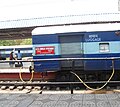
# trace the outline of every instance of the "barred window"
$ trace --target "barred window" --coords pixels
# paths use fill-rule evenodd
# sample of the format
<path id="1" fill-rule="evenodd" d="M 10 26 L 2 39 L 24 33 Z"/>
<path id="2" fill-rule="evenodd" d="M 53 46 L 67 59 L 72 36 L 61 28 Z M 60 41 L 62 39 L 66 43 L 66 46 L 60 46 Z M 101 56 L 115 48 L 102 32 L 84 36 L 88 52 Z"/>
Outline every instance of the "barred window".
<path id="1" fill-rule="evenodd" d="M 110 51 L 109 47 L 109 43 L 100 43 L 99 46 L 99 51 L 101 52 L 105 52 L 105 53 Z"/>

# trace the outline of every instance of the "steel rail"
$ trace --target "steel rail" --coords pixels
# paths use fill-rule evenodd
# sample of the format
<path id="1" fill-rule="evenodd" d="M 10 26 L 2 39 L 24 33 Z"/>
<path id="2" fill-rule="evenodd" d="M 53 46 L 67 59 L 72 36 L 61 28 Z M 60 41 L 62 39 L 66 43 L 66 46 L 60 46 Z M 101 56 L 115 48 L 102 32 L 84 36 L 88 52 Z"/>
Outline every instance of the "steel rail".
<path id="1" fill-rule="evenodd" d="M 9 85 L 20 86 L 42 86 L 45 85 L 43 86 L 56 85 L 73 85 L 84 84 L 81 82 L 37 82 L 39 81 L 35 82 L 36 81 L 32 82 L 0 82 L 0 85 L 4 85 L 11 86 Z M 90 82 L 84 82 L 87 84 L 103 84 L 107 81 L 92 81 Z M 120 84 L 120 81 L 111 81 L 109 82 L 107 83 L 109 84 Z"/>

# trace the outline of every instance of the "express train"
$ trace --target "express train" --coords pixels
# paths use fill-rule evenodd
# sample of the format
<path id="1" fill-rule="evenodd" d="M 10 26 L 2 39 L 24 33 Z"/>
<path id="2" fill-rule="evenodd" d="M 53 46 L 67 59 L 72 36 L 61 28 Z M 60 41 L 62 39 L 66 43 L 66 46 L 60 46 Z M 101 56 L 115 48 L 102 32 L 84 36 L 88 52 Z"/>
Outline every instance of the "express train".
<path id="1" fill-rule="evenodd" d="M 35 28 L 32 33 L 33 51 L 33 58 L 34 60 L 39 59 L 44 59 L 65 58 L 101 58 L 116 57 L 120 57 L 120 24 L 118 23 L 113 23 L 109 24 L 94 24 L 76 25 L 47 27 L 43 27 Z M 75 72 L 85 80 L 106 80 L 111 74 L 112 69 L 112 65 L 111 60 L 76 60 L 74 63 L 74 68 Z M 55 60 L 53 61 L 35 61 L 34 64 L 34 68 L 35 72 L 45 72 L 49 72 L 56 73 L 56 79 L 62 81 L 60 80 L 64 80 L 67 81 L 70 77 L 70 73 L 68 72 L 72 70 L 72 63 L 73 62 L 64 60 L 64 61 Z M 120 79 L 120 60 L 116 60 L 115 63 L 115 70 L 117 71 L 114 76 L 115 81 Z"/>
<path id="2" fill-rule="evenodd" d="M 3 59 L 9 58 L 10 54 L 12 51 L 16 54 L 18 53 L 18 51 L 19 49 L 22 54 L 22 57 L 32 57 L 32 45 L 18 45 L 16 46 L 0 46 L 0 55 L 2 59 L 5 58 Z"/>

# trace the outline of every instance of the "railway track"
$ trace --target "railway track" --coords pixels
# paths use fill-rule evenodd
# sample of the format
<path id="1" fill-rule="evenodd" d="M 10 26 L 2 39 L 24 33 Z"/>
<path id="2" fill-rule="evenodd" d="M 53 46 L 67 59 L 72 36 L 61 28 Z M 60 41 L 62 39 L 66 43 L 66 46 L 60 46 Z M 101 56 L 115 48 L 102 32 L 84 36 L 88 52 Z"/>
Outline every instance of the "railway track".
<path id="1" fill-rule="evenodd" d="M 42 93 L 42 89 L 44 89 L 40 86 L 30 86 L 29 84 L 23 85 L 22 86 L 23 82 L 19 81 L 0 81 L 0 93 L 36 93 L 41 94 Z M 36 81 L 36 83 L 39 83 L 39 81 Z"/>
<path id="2" fill-rule="evenodd" d="M 120 81 L 110 81 L 110 83 L 103 89 L 98 91 L 92 90 L 91 91 L 88 89 L 84 87 L 82 83 L 80 82 L 47 82 L 37 81 L 29 82 L 13 81 L 0 81 L 0 93 L 35 93 L 39 94 L 46 93 L 52 94 L 50 93 L 69 93 L 73 94 L 73 90 L 75 94 L 75 92 L 79 92 L 81 93 L 85 92 L 89 90 L 89 92 L 95 93 L 96 92 L 100 93 L 101 91 L 104 92 L 108 92 L 109 89 L 109 92 L 120 92 L 120 85 L 119 87 Z M 92 88 L 94 85 L 94 88 L 98 86 L 100 86 L 106 82 L 104 81 L 100 81 L 98 82 L 86 82 L 86 84 L 90 85 Z M 105 90 L 107 91 L 102 91 Z M 83 87 L 85 88 L 81 88 Z M 118 91 L 115 91 L 116 90 Z"/>

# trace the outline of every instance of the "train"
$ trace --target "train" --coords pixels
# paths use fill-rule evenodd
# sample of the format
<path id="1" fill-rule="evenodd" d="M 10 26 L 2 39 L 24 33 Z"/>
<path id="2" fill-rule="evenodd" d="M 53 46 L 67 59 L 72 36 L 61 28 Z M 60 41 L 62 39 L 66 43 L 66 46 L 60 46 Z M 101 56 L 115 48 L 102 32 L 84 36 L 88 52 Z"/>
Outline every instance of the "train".
<path id="1" fill-rule="evenodd" d="M 120 23 L 103 23 L 99 24 L 92 24 L 76 25 L 56 26 L 40 27 L 36 28 L 32 31 L 32 35 L 33 55 L 33 60 L 42 59 L 49 59 L 70 58 L 113 58 L 120 57 Z M 74 72 L 80 76 L 84 81 L 94 81 L 107 80 L 109 76 L 110 77 L 112 69 L 112 61 L 110 60 L 76 60 L 74 63 Z M 44 61 L 34 61 L 34 71 L 36 72 L 45 73 L 46 75 L 50 75 L 47 73 L 54 73 L 56 74 L 55 79 L 57 81 L 69 81 L 71 77 L 75 80 L 76 82 L 77 80 L 78 79 L 74 76 L 72 77 L 70 71 L 72 71 L 72 65 L 73 65 L 71 61 L 63 60 L 53 60 L 51 61 L 48 60 Z M 120 80 L 120 60 L 116 60 L 115 63 L 115 69 L 116 71 L 113 80 Z"/>
<path id="2" fill-rule="evenodd" d="M 107 60 L 107 58 L 111 59 L 115 58 L 119 58 L 116 60 L 114 60 L 114 68 L 115 72 L 113 77 L 112 80 L 118 81 L 120 76 L 120 24 L 118 23 L 108 23 L 110 24 L 105 23 L 101 24 L 89 24 L 73 25 L 57 26 L 39 27 L 35 28 L 32 32 L 32 45 L 26 46 L 1 46 L 0 48 L 0 52 L 1 56 L 5 58 L 9 57 L 9 55 L 11 51 L 15 51 L 16 54 L 19 49 L 23 55 L 23 57 L 26 56 L 32 56 L 33 62 L 29 69 L 30 71 L 31 72 L 23 73 L 22 76 L 24 80 L 29 80 L 31 73 L 32 69 L 34 71 L 33 75 L 33 80 L 65 81 L 79 81 L 77 77 L 71 73 L 71 71 L 75 73 L 84 81 L 107 81 L 111 75 L 113 71 L 113 69 L 112 60 Z M 20 71 L 19 69 L 18 72 L 14 73 L 7 73 L 7 75 L 3 72 L 0 76 L 0 80 L 18 80 L 20 79 L 19 75 Z M 68 59 L 73 59 L 71 60 L 66 60 Z M 86 59 L 90 59 L 91 60 L 86 60 Z M 77 60 L 74 59 L 79 59 Z"/>
<path id="3" fill-rule="evenodd" d="M 18 50 L 20 50 L 22 54 L 22 57 L 32 57 L 32 45 L 18 45 L 14 46 L 0 46 L 0 53 L 1 59 L 5 59 L 9 58 L 10 54 L 12 51 L 16 54 L 18 53 Z"/>

